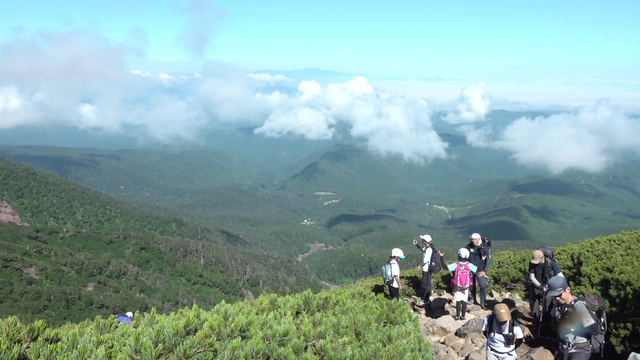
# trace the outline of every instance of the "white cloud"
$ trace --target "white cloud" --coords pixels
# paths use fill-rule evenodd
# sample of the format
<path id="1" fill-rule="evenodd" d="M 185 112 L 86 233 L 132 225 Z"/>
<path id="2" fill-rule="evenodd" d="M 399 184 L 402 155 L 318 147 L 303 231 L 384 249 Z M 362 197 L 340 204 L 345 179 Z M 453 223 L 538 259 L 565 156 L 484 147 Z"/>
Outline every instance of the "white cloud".
<path id="1" fill-rule="evenodd" d="M 327 140 L 333 137 L 334 130 L 330 126 L 335 124 L 335 120 L 323 113 L 322 109 L 313 109 L 305 107 L 299 107 L 283 111 L 278 110 L 269 116 L 264 125 L 256 129 L 255 133 L 264 135 L 270 137 L 280 137 L 289 134 L 303 137 L 310 140 Z"/>
<path id="2" fill-rule="evenodd" d="M 488 115 L 490 104 L 490 98 L 484 83 L 479 83 L 478 86 L 467 87 L 462 90 L 458 99 L 455 105 L 455 109 L 447 113 L 447 115 L 442 119 L 453 124 L 457 124 L 470 123 L 484 120 L 487 113 Z"/>
<path id="3" fill-rule="evenodd" d="M 255 74 L 253 73 L 249 73 L 248 76 L 262 85 L 291 85 L 295 84 L 295 80 L 282 75 L 273 75 L 262 73 Z"/>
<path id="4" fill-rule="evenodd" d="M 518 162 L 526 166 L 543 167 L 554 173 L 560 173 L 569 169 L 576 169 L 595 173 L 604 169 L 623 154 L 630 151 L 640 153 L 640 121 L 630 117 L 620 110 L 606 102 L 600 102 L 595 105 L 583 108 L 575 113 L 564 113 L 543 117 L 518 119 L 506 128 L 494 146 L 509 151 Z"/>
<path id="5" fill-rule="evenodd" d="M 446 157 L 446 145 L 433 129 L 430 117 L 432 113 L 426 101 L 405 98 L 386 94 L 377 94 L 365 78 L 356 76 L 353 80 L 344 83 L 330 84 L 324 87 L 313 81 L 304 81 L 299 84 L 297 95 L 291 97 L 277 93 L 261 98 L 268 99 L 275 108 L 264 124 L 256 130 L 256 133 L 274 137 L 290 134 L 316 140 L 329 139 L 334 135 L 333 126 L 339 122 L 347 123 L 352 136 L 365 140 L 371 150 L 382 155 L 398 155 L 409 161 L 417 162 Z"/>

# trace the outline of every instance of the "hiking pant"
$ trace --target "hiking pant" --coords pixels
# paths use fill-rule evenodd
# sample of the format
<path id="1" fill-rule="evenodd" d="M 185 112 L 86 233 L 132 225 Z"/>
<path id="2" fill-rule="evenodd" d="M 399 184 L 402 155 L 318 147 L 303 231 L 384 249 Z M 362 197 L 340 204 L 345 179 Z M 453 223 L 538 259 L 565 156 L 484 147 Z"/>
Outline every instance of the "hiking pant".
<path id="1" fill-rule="evenodd" d="M 591 352 L 574 352 L 567 354 L 566 354 L 559 352 L 559 353 L 555 355 L 554 360 L 587 360 L 591 357 Z"/>
<path id="2" fill-rule="evenodd" d="M 535 285 L 531 284 L 529 290 L 529 303 L 532 316 L 535 319 L 539 319 L 539 306 L 543 301 L 543 321 L 547 322 L 551 305 L 553 298 L 551 297 L 545 297 L 543 292 L 536 287 Z"/>
<path id="3" fill-rule="evenodd" d="M 390 285 L 388 285 L 390 295 L 389 299 L 392 300 L 395 298 L 395 299 L 399 301 L 400 299 L 400 289 L 398 288 L 396 288 Z"/>
<path id="4" fill-rule="evenodd" d="M 487 292 L 487 283 L 488 279 L 487 279 L 486 275 L 482 277 L 478 277 L 477 275 L 474 275 L 475 280 L 475 284 L 474 285 L 471 289 L 471 295 L 475 303 L 476 299 L 476 290 L 479 286 L 480 290 L 480 305 L 484 306 L 486 302 Z"/>
<path id="5" fill-rule="evenodd" d="M 423 271 L 422 273 L 421 286 L 423 293 L 423 299 L 425 304 L 426 304 L 430 303 L 430 299 L 432 292 L 432 287 L 431 272 L 429 271 Z"/>
<path id="6" fill-rule="evenodd" d="M 489 350 L 488 352 L 487 350 L 487 355 L 486 359 L 489 360 L 517 360 L 517 356 L 515 351 L 512 352 L 513 355 L 505 354 L 499 354 L 492 352 L 494 351 Z"/>

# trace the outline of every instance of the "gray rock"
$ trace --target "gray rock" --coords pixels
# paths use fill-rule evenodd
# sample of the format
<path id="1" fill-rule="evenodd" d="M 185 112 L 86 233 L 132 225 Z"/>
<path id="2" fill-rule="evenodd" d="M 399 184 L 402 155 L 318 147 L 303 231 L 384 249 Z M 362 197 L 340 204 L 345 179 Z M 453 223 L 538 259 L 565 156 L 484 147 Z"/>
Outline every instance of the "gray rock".
<path id="1" fill-rule="evenodd" d="M 458 337 L 453 334 L 450 334 L 444 338 L 444 343 L 445 345 L 450 347 L 455 343 L 459 343 L 464 344 L 464 340 Z"/>
<path id="2" fill-rule="evenodd" d="M 633 352 L 629 355 L 628 360 L 640 360 L 640 354 Z"/>
<path id="3" fill-rule="evenodd" d="M 467 360 L 486 360 L 486 350 L 484 347 L 471 353 L 467 356 Z"/>
<path id="4" fill-rule="evenodd" d="M 480 347 L 484 345 L 486 342 L 486 338 L 483 334 L 474 332 L 469 334 L 465 337 L 465 343 L 470 344 L 476 347 Z"/>
<path id="5" fill-rule="evenodd" d="M 465 338 L 472 333 L 481 333 L 481 329 L 483 318 L 478 317 L 469 320 L 462 326 L 457 329 L 455 333 L 458 337 Z"/>
<path id="6" fill-rule="evenodd" d="M 456 342 L 450 345 L 451 350 L 452 349 L 457 353 L 459 354 L 461 349 L 465 346 L 465 343 L 463 342 Z"/>
<path id="7" fill-rule="evenodd" d="M 469 345 L 464 345 L 462 348 L 457 351 L 457 354 L 461 357 L 465 358 L 469 356 L 471 353 L 475 352 L 475 348 L 473 346 Z"/>
<path id="8" fill-rule="evenodd" d="M 424 325 L 422 328 L 422 334 L 428 337 L 430 336 L 434 336 L 441 337 L 446 335 L 450 333 L 451 331 L 447 328 L 443 327 L 437 320 L 432 320 Z"/>
<path id="9" fill-rule="evenodd" d="M 439 318 L 432 321 L 442 328 L 447 330 L 449 334 L 450 333 L 456 333 L 456 330 L 462 326 L 463 325 L 465 325 L 461 322 L 454 320 L 452 316 L 443 316 Z"/>
<path id="10" fill-rule="evenodd" d="M 528 360 L 553 360 L 554 358 L 553 354 L 548 350 L 542 347 L 532 348 L 529 352 L 527 352 L 523 358 L 523 359 Z"/>
<path id="11" fill-rule="evenodd" d="M 447 350 L 447 346 L 436 342 L 432 342 L 431 345 L 433 355 L 434 354 L 436 354 L 442 351 L 446 352 Z"/>

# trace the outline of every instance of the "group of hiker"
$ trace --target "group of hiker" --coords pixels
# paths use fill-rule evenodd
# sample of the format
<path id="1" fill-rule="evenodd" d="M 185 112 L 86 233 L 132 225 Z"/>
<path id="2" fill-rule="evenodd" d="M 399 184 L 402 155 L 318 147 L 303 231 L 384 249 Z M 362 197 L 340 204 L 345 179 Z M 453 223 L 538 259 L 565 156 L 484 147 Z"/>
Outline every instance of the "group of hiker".
<path id="1" fill-rule="evenodd" d="M 546 247 L 541 247 L 533 251 L 529 264 L 528 278 L 529 282 L 529 303 L 534 325 L 538 330 L 538 337 L 542 328 L 554 329 L 558 339 L 555 360 L 566 360 L 589 359 L 593 353 L 602 353 L 606 329 L 605 300 L 597 294 L 574 295 L 568 282 L 564 276 L 554 258 L 553 249 Z M 421 285 L 421 298 L 425 310 L 431 309 L 432 299 L 432 274 L 437 273 L 446 267 L 452 275 L 452 293 L 456 308 L 455 320 L 466 320 L 467 306 L 472 302 L 487 311 L 487 274 L 491 264 L 490 241 L 476 232 L 469 236 L 469 244 L 457 251 L 458 261 L 447 265 L 444 261 L 444 253 L 436 249 L 433 244 L 433 239 L 429 234 L 420 235 L 413 243 L 422 253 L 422 259 L 418 266 L 422 272 Z M 487 359 L 516 359 L 516 349 L 523 343 L 524 334 L 518 321 L 512 318 L 512 309 L 505 303 L 494 304 L 492 313 L 483 318 L 482 330 L 487 338 Z M 389 261 L 383 268 L 383 279 L 388 286 L 391 300 L 400 300 L 401 281 L 399 261 L 406 258 L 401 248 L 393 248 Z M 479 287 L 479 303 L 476 296 Z"/>

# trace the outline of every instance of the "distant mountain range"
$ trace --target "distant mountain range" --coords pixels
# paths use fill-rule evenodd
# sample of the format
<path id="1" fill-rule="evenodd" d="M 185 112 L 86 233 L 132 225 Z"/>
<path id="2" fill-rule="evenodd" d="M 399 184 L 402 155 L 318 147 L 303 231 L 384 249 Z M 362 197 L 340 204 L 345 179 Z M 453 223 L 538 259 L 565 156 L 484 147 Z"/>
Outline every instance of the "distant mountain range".
<path id="1" fill-rule="evenodd" d="M 20 146 L 0 146 L 0 156 L 51 172 L 95 190 L 149 209 L 193 221 L 243 242 L 247 248 L 275 253 L 292 258 L 307 254 L 313 246 L 316 251 L 303 257 L 303 262 L 321 278 L 332 283 L 348 283 L 377 272 L 377 264 L 384 260 L 392 247 L 411 247 L 411 240 L 421 233 L 430 233 L 450 257 L 464 243 L 471 232 L 478 232 L 494 240 L 496 249 L 533 247 L 542 244 L 555 245 L 636 228 L 640 217 L 640 177 L 637 160 L 612 166 L 607 175 L 592 175 L 576 172 L 553 176 L 520 167 L 502 151 L 468 147 L 465 140 L 444 124 L 436 124 L 441 138 L 449 143 L 449 158 L 422 164 L 407 163 L 396 157 L 381 157 L 370 152 L 365 145 L 345 136 L 341 141 L 310 142 L 297 139 L 265 139 L 244 128 L 223 130 L 211 135 L 218 140 L 199 147 L 181 145 L 125 150 Z M 491 112 L 494 123 L 502 127 L 525 113 Z M 418 254 L 409 254 L 417 262 Z"/>

